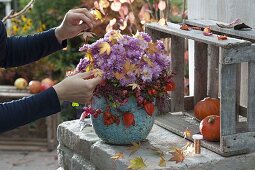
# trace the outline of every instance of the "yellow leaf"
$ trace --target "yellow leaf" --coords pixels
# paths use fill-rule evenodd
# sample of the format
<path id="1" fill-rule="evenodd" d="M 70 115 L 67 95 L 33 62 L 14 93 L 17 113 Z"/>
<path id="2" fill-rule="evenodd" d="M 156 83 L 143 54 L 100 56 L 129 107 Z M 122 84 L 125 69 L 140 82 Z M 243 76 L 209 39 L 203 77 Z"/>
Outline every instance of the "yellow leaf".
<path id="1" fill-rule="evenodd" d="M 119 80 L 123 78 L 124 74 L 123 73 L 115 72 L 114 75 L 117 80 Z"/>
<path id="2" fill-rule="evenodd" d="M 130 64 L 132 63 L 128 60 L 127 59 L 124 65 L 123 65 L 125 73 L 127 74 L 131 73 L 136 70 L 136 65 L 134 64 Z"/>
<path id="3" fill-rule="evenodd" d="M 78 107 L 79 105 L 79 103 L 73 102 L 72 103 L 72 107 Z"/>
<path id="4" fill-rule="evenodd" d="M 145 55 L 144 54 L 143 59 L 149 66 L 153 67 L 154 65 L 152 61 Z"/>
<path id="5" fill-rule="evenodd" d="M 142 157 L 135 157 L 135 158 L 130 160 L 130 166 L 129 164 L 128 168 L 133 169 L 138 169 L 145 168 L 146 167 L 146 163 L 145 165 L 144 161 Z"/>
<path id="6" fill-rule="evenodd" d="M 164 157 L 165 156 L 160 156 L 160 160 L 159 165 L 161 167 L 166 167 L 166 161 Z"/>
<path id="7" fill-rule="evenodd" d="M 114 41 L 116 41 L 121 38 L 123 37 L 119 31 L 114 31 L 109 38 L 110 43 L 111 42 Z M 114 19 L 116 20 L 115 17 Z"/>
<path id="8" fill-rule="evenodd" d="M 137 88 L 140 89 L 140 85 L 139 85 L 135 83 L 132 83 L 127 86 L 131 86 L 133 91 L 134 90 Z"/>
<path id="9" fill-rule="evenodd" d="M 116 153 L 114 156 L 110 157 L 115 160 L 122 159 L 124 156 L 125 155 L 121 152 Z"/>
<path id="10" fill-rule="evenodd" d="M 158 22 L 158 24 L 163 26 L 166 25 L 166 19 L 165 18 L 161 18 Z"/>
<path id="11" fill-rule="evenodd" d="M 102 20 L 102 15 L 100 11 L 96 9 L 92 10 L 91 9 L 91 14 L 94 15 L 96 20 Z"/>
<path id="12" fill-rule="evenodd" d="M 130 150 L 131 151 L 129 156 L 130 156 L 140 149 L 141 145 L 140 141 L 139 143 L 132 142 L 134 143 L 132 143 L 132 147 L 131 145 L 127 150 Z"/>
<path id="13" fill-rule="evenodd" d="M 89 50 L 86 54 L 86 56 L 90 62 L 93 62 L 94 61 L 93 56 L 93 55 Z"/>
<path id="14" fill-rule="evenodd" d="M 185 146 L 182 147 L 183 154 L 187 156 L 187 155 L 191 154 L 192 155 L 194 151 L 194 148 L 192 143 L 191 142 L 187 142 Z"/>
<path id="15" fill-rule="evenodd" d="M 185 158 L 182 150 L 178 148 L 176 148 L 174 152 L 172 152 L 170 153 L 174 156 L 168 161 L 175 161 L 176 163 L 183 162 L 183 161 Z"/>
<path id="16" fill-rule="evenodd" d="M 149 42 L 148 44 L 148 48 L 147 49 L 150 54 L 153 54 L 157 52 L 158 51 L 157 46 L 157 44 L 152 42 Z"/>
<path id="17" fill-rule="evenodd" d="M 185 139 L 188 138 L 190 138 L 192 134 L 192 133 L 187 127 L 183 134 Z"/>
<path id="18" fill-rule="evenodd" d="M 99 69 L 95 69 L 93 70 L 92 70 L 94 77 L 99 77 L 97 76 L 102 77 L 103 75 L 103 71 Z"/>
<path id="19" fill-rule="evenodd" d="M 101 42 L 103 43 L 99 44 L 100 52 L 100 54 L 102 54 L 106 52 L 108 56 L 110 54 L 111 50 L 110 44 L 107 42 Z"/>

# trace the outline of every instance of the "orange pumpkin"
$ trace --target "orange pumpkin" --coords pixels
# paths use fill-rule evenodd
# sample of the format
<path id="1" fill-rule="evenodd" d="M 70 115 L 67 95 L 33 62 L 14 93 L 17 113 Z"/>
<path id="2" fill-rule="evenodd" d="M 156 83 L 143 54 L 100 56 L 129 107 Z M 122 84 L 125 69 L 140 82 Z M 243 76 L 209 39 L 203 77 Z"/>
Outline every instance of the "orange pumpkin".
<path id="1" fill-rule="evenodd" d="M 202 120 L 206 117 L 210 115 L 220 115 L 220 101 L 217 99 L 208 97 L 200 101 L 195 105 L 194 110 L 194 114 L 197 119 Z"/>
<path id="2" fill-rule="evenodd" d="M 212 141 L 215 142 L 220 140 L 220 116 L 214 115 L 210 115 L 203 119 L 200 123 L 200 128 L 199 126 L 200 132 L 203 136 L 203 140 L 204 139 L 208 141 Z"/>

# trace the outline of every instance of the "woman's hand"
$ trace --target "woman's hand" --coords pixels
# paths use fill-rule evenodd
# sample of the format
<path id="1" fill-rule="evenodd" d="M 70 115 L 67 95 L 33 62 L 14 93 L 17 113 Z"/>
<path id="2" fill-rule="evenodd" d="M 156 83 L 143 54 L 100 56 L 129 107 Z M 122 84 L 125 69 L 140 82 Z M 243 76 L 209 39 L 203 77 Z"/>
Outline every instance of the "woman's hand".
<path id="1" fill-rule="evenodd" d="M 55 34 L 57 38 L 60 43 L 64 40 L 70 38 L 72 38 L 76 36 L 83 31 L 94 27 L 97 23 L 95 17 L 85 8 L 81 8 L 77 9 L 72 9 L 67 12 L 60 26 L 58 26 L 55 30 Z"/>
<path id="2" fill-rule="evenodd" d="M 97 85 L 101 82 L 102 78 L 99 76 L 92 78 L 93 72 L 87 72 L 85 73 L 79 73 L 75 75 L 66 78 L 62 81 L 59 83 L 53 86 L 57 94 L 60 101 L 66 101 L 77 102 L 81 104 L 90 104 L 93 96 L 93 92 Z"/>

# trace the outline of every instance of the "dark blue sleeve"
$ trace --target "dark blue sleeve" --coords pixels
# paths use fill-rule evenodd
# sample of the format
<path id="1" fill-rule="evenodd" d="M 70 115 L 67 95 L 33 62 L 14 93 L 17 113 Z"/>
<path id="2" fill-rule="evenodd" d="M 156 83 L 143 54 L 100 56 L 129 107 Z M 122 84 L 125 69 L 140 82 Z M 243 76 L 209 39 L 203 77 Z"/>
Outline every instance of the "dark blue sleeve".
<path id="1" fill-rule="evenodd" d="M 19 126 L 21 126 L 38 119 L 41 118 L 54 114 L 60 111 L 60 105 L 57 94 L 56 93 L 53 87 L 52 87 L 42 92 L 22 99 L 4 103 L 0 103 L 0 132 L 2 132 L 13 129 Z"/>
<path id="2" fill-rule="evenodd" d="M 55 35 L 55 29 L 53 29 L 32 35 L 24 36 L 19 36 L 7 37 L 5 28 L 2 22 L 0 20 L 0 66 L 6 68 L 19 66 L 30 63 L 48 55 L 56 51 L 61 49 L 67 45 L 67 41 L 65 40 L 61 45 L 58 41 Z"/>

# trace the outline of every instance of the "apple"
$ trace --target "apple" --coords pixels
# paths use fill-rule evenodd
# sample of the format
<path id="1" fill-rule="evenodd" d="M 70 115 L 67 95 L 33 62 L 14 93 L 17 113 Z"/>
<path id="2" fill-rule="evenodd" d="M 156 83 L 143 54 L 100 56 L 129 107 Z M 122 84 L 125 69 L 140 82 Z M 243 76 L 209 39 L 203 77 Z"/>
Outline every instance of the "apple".
<path id="1" fill-rule="evenodd" d="M 45 83 L 41 83 L 40 90 L 41 91 L 43 91 L 51 87 L 50 85 Z"/>
<path id="2" fill-rule="evenodd" d="M 21 90 L 26 89 L 26 88 L 28 85 L 28 83 L 26 79 L 22 78 L 19 78 L 15 80 L 14 85 L 16 88 Z"/>
<path id="3" fill-rule="evenodd" d="M 33 80 L 29 82 L 29 89 L 30 93 L 35 94 L 40 92 L 41 88 L 41 82 L 36 80 Z"/>
<path id="4" fill-rule="evenodd" d="M 54 81 L 49 78 L 44 78 L 41 82 L 42 84 L 46 84 L 50 86 L 50 87 L 54 85 Z"/>

